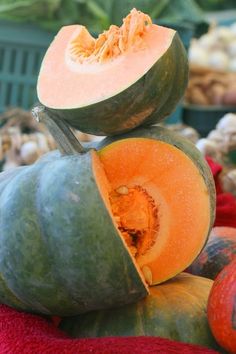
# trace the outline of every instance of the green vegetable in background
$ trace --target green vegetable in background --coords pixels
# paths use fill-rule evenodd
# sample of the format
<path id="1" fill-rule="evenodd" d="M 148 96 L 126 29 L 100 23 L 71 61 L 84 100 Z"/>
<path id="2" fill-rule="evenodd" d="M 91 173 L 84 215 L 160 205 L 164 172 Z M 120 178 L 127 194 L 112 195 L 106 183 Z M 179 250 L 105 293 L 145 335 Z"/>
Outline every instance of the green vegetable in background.
<path id="1" fill-rule="evenodd" d="M 37 23 L 44 28 L 49 30 L 56 31 L 62 26 L 74 23 L 79 23 L 88 27 L 90 31 L 98 33 L 109 27 L 110 23 L 120 25 L 123 18 L 134 7 L 148 14 L 159 22 L 170 23 L 177 25 L 185 23 L 190 24 L 197 27 L 200 24 L 205 23 L 203 13 L 194 0 L 103 0 L 0 0 L 0 18 L 8 19 L 16 21 L 31 22 Z"/>

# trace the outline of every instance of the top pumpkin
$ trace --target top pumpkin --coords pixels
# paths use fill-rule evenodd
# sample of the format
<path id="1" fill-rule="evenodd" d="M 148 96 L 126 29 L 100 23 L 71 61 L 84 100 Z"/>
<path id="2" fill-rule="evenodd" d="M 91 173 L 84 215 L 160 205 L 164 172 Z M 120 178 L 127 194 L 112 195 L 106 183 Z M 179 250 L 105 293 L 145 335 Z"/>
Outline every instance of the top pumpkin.
<path id="1" fill-rule="evenodd" d="M 64 119 L 72 126 L 84 132 L 99 135 L 114 135 L 128 131 L 140 125 L 157 123 L 172 112 L 185 91 L 188 73 L 187 56 L 183 45 L 176 31 L 153 24 L 149 16 L 133 8 L 128 16 L 124 19 L 121 27 L 113 25 L 106 31 L 99 35 L 97 39 L 93 38 L 84 26 L 74 25 L 63 27 L 59 32 L 47 51 L 40 70 L 37 87 L 37 91 L 40 102 L 47 107 L 53 116 L 58 119 Z"/>

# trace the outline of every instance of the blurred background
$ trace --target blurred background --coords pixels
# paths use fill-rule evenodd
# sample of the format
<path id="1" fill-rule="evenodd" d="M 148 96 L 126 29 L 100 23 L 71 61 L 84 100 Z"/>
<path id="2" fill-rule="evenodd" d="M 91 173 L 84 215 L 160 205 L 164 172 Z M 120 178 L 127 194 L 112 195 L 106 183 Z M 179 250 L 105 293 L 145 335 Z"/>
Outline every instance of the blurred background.
<path id="1" fill-rule="evenodd" d="M 6 169 L 21 164 L 28 164 L 34 162 L 37 157 L 46 151 L 56 148 L 53 140 L 43 128 L 33 123 L 30 111 L 32 106 L 37 103 L 36 88 L 37 75 L 46 49 L 61 26 L 78 23 L 86 26 L 94 36 L 106 29 L 112 24 L 120 25 L 122 20 L 133 7 L 149 14 L 155 23 L 173 28 L 178 31 L 188 53 L 190 69 L 189 76 L 189 83 L 183 99 L 173 114 L 167 118 L 165 124 L 184 135 L 188 136 L 205 153 L 219 157 L 219 145 L 232 163 L 236 163 L 236 84 L 236 0 L 115 0 L 0 0 L 0 154 L 1 168 Z M 90 140 L 94 138 L 77 132 L 82 140 Z"/>

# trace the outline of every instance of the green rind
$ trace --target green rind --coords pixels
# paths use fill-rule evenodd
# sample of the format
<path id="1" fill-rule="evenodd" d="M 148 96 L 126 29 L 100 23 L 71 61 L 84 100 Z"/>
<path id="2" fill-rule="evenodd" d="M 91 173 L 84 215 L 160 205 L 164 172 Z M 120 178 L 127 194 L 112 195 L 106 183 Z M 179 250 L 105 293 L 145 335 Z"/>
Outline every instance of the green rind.
<path id="1" fill-rule="evenodd" d="M 138 128 L 130 132 L 114 137 L 108 137 L 104 139 L 97 145 L 97 149 L 100 149 L 105 146 L 119 140 L 129 138 L 149 138 L 162 141 L 176 147 L 182 151 L 191 159 L 198 169 L 204 180 L 209 193 L 210 201 L 211 218 L 209 228 L 209 234 L 214 223 L 215 217 L 216 194 L 215 189 L 215 185 L 213 177 L 210 169 L 206 161 L 203 156 L 197 148 L 187 139 L 170 130 L 167 128 L 159 126 L 151 126 L 149 127 L 144 127 Z M 206 240 L 207 243 L 208 236 Z"/>
<path id="2" fill-rule="evenodd" d="M 152 125 L 160 122 L 164 118 L 169 116 L 173 112 L 180 100 L 186 88 L 186 84 L 188 81 L 188 70 L 185 70 L 188 66 L 187 56 L 181 55 L 176 57 L 176 53 L 182 52 L 185 50 L 183 44 L 180 40 L 175 40 L 172 45 L 170 53 L 170 59 L 175 65 L 175 70 L 173 76 L 172 84 L 169 88 L 168 94 L 165 102 L 162 106 L 160 110 L 155 110 L 145 121 L 145 125 Z"/>
<path id="3" fill-rule="evenodd" d="M 0 224 L 1 231 L 0 240 L 0 302 L 22 309 L 39 313 L 64 316 L 77 314 L 101 308 L 107 308 L 121 305 L 135 301 L 147 295 L 147 290 L 134 265 L 130 256 L 117 232 L 101 197 L 91 168 L 91 153 L 80 155 L 69 156 L 43 160 L 29 167 L 21 168 L 9 181 L 1 190 L 0 201 L 0 209 L 1 213 Z"/>
<path id="4" fill-rule="evenodd" d="M 140 79 L 118 94 L 103 101 L 82 108 L 72 109 L 55 109 L 47 108 L 49 116 L 51 115 L 56 119 L 62 119 L 66 121 L 73 127 L 83 132 L 98 135 L 104 135 L 109 136 L 118 134 L 129 131 L 141 125 L 155 123 L 160 121 L 170 114 L 184 94 L 188 78 L 188 69 L 186 52 L 177 32 L 174 35 L 170 46 L 157 62 Z M 154 117 L 150 114 L 154 113 Z"/>
<path id="5" fill-rule="evenodd" d="M 180 341 L 206 346 L 215 349 L 217 345 L 210 331 L 206 314 L 207 302 L 209 294 L 213 281 L 203 278 L 183 273 L 164 284 L 150 288 L 150 295 L 137 303 L 113 309 L 93 312 L 74 317 L 63 319 L 59 327 L 73 337 L 94 337 L 117 336 L 158 336 Z"/>

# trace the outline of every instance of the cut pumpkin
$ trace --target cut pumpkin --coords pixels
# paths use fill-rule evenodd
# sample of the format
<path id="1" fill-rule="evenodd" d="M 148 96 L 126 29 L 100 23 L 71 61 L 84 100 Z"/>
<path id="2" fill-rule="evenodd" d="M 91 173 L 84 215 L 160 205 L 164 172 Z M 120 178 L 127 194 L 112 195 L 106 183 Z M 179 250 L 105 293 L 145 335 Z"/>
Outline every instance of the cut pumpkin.
<path id="1" fill-rule="evenodd" d="M 148 116 L 155 112 L 155 122 L 160 121 L 172 111 L 182 96 L 186 87 L 188 70 L 186 53 L 178 34 L 172 29 L 153 24 L 149 16 L 133 8 L 128 16 L 124 19 L 121 27 L 112 25 L 108 30 L 99 35 L 97 39 L 93 38 L 84 26 L 78 25 L 66 26 L 61 29 L 50 46 L 43 61 L 39 75 L 37 89 L 39 100 L 56 118 L 66 120 L 72 126 L 84 132 L 100 135 L 112 135 L 130 130 L 148 121 Z"/>
<path id="2" fill-rule="evenodd" d="M 103 197 L 121 237 L 122 237 L 131 254 L 136 260 L 146 280 L 149 285 L 160 283 L 179 273 L 195 259 L 205 244 L 211 225 L 211 197 L 207 186 L 197 167 L 186 154 L 174 146 L 159 140 L 141 138 L 130 138 L 115 142 L 102 149 L 98 154 L 107 178 L 107 183 L 99 183 L 100 177 L 95 163 L 93 166 L 96 178 Z"/>
<path id="3" fill-rule="evenodd" d="M 91 149 L 82 153 L 81 146 L 76 146 L 80 153 L 75 153 L 75 141 L 70 136 L 60 145 L 64 155 L 53 153 L 31 166 L 26 166 L 0 175 L 0 226 L 1 230 L 0 245 L 0 301 L 16 308 L 40 313 L 67 316 L 95 310 L 119 306 L 135 302 L 149 294 L 148 286 L 163 282 L 186 268 L 200 252 L 206 241 L 214 219 L 215 198 L 214 183 L 208 167 L 198 150 L 184 139 L 164 128 L 154 127 L 147 130 L 143 128 L 128 134 L 133 137 L 124 138 L 107 145 L 107 140 L 101 142 L 106 145 L 98 150 Z M 61 143 L 64 136 L 59 134 L 56 139 Z"/>

